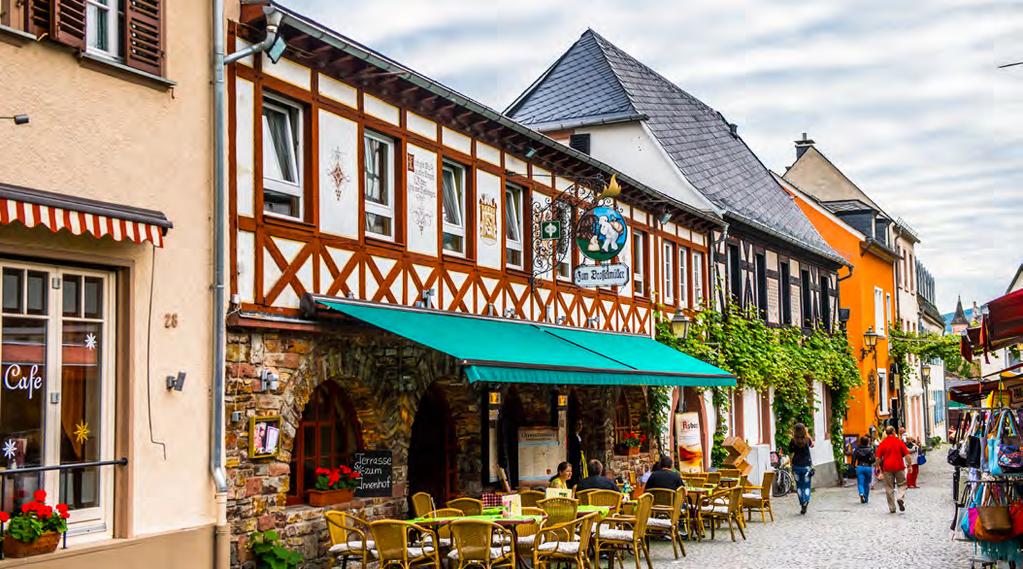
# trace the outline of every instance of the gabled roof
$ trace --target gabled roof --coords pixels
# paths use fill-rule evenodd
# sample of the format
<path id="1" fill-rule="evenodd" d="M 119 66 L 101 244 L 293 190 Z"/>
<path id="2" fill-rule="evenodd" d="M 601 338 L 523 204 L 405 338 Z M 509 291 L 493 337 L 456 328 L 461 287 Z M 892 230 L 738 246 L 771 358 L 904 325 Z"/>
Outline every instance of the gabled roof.
<path id="1" fill-rule="evenodd" d="M 545 131 L 625 120 L 642 120 L 678 169 L 696 189 L 725 213 L 725 217 L 839 263 L 843 262 L 818 233 L 793 200 L 772 177 L 766 168 L 720 114 L 591 30 L 587 30 L 564 54 L 505 111 L 509 116 L 536 129 Z"/>
<path id="2" fill-rule="evenodd" d="M 786 169 L 785 178 L 789 179 L 795 169 L 802 163 L 810 162 L 816 160 L 822 161 L 842 184 L 830 183 L 823 187 L 820 183 L 808 183 L 804 181 L 801 185 L 806 191 L 824 201 L 857 200 L 867 204 L 873 209 L 886 217 L 892 218 L 840 169 L 810 141 L 804 140 L 805 144 L 802 151 L 794 162 Z"/>
<path id="3" fill-rule="evenodd" d="M 820 201 L 822 205 L 834 213 L 869 212 L 878 212 L 875 208 L 860 200 L 854 199 L 850 200 Z"/>
<path id="4" fill-rule="evenodd" d="M 1020 279 L 1023 278 L 1023 263 L 1021 263 L 1009 285 L 1006 291 L 1006 295 L 1007 294 L 1014 291 L 1023 286 L 1023 280 Z"/>

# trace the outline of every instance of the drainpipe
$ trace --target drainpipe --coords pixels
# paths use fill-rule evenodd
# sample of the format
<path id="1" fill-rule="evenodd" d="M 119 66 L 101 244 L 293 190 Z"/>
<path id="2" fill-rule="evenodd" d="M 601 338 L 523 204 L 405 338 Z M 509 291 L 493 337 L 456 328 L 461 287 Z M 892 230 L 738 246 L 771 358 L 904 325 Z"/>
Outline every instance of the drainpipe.
<path id="1" fill-rule="evenodd" d="M 277 38 L 279 26 L 283 15 L 272 7 L 265 7 L 267 35 L 263 41 L 226 56 L 225 51 L 224 0 L 213 0 L 213 60 L 214 120 L 214 299 L 214 337 L 211 459 L 210 466 L 216 492 L 217 520 L 215 535 L 214 569 L 227 569 L 230 564 L 230 529 L 227 522 L 227 500 L 228 480 L 224 462 L 225 406 L 225 348 L 226 338 L 225 315 L 225 259 L 226 191 L 225 186 L 226 164 L 226 99 L 225 66 L 244 57 L 269 50 Z"/>

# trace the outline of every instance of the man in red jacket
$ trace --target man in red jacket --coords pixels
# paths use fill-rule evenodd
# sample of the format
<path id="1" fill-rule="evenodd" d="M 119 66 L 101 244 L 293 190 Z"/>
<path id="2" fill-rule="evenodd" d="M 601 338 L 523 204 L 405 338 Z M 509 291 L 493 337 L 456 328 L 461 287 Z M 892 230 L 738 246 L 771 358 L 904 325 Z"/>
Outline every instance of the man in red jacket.
<path id="1" fill-rule="evenodd" d="M 886 437 L 878 446 L 876 454 L 885 484 L 885 490 L 888 504 L 891 514 L 896 512 L 896 501 L 900 511 L 905 511 L 905 501 L 906 481 L 905 470 L 907 465 L 906 460 L 910 453 L 904 442 L 896 435 L 895 430 L 891 425 L 885 429 Z"/>

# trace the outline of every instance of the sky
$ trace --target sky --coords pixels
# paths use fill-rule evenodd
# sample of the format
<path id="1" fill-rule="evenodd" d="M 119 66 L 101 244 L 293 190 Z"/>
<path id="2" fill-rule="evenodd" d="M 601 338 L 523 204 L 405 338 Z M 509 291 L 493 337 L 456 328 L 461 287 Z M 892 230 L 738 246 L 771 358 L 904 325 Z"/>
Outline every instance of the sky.
<path id="1" fill-rule="evenodd" d="M 825 155 L 893 217 L 902 218 L 922 238 L 916 254 L 936 278 L 938 308 L 947 313 L 961 294 L 965 305 L 1002 295 L 1023 259 L 1023 65 L 999 70 L 996 66 L 1023 60 L 1023 1 L 937 0 L 863 0 L 855 1 L 709 0 L 688 2 L 539 0 L 476 2 L 455 0 L 354 2 L 333 0 L 286 0 L 284 4 L 484 104 L 502 111 L 589 27 L 722 113 L 769 168 L 781 173 L 795 159 L 793 142 L 805 131 Z"/>

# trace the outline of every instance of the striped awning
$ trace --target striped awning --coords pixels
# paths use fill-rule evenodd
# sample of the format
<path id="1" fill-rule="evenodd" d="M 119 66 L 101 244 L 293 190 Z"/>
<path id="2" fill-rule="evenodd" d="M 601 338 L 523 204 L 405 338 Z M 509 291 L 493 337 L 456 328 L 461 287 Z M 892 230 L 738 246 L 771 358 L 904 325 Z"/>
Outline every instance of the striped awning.
<path id="1" fill-rule="evenodd" d="M 164 235 L 173 225 L 162 212 L 22 187 L 0 183 L 0 223 L 5 225 L 17 222 L 29 228 L 40 226 L 45 227 L 56 233 L 64 229 L 75 235 L 90 234 L 98 238 L 109 237 L 116 241 L 131 241 L 137 243 L 150 242 L 159 247 L 163 246 Z"/>

